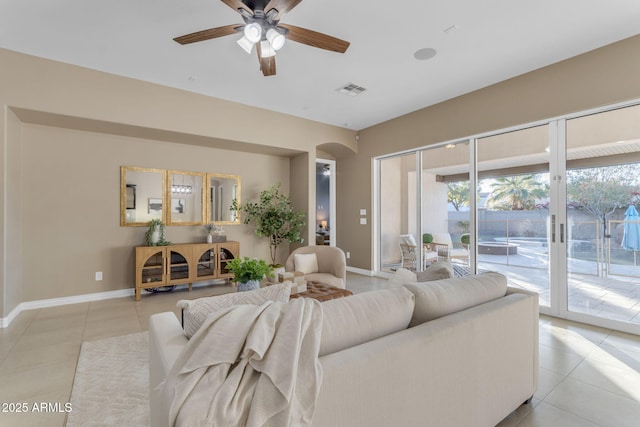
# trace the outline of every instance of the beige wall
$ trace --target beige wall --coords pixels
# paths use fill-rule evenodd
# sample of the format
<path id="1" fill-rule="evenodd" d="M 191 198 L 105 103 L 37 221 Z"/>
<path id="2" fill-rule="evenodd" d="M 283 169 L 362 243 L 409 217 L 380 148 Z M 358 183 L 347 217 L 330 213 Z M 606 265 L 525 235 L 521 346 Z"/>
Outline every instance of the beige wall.
<path id="1" fill-rule="evenodd" d="M 291 245 L 292 250 L 300 246 L 311 245 L 315 243 L 315 228 L 308 224 L 314 224 L 315 220 L 315 201 L 316 197 L 315 180 L 315 156 L 308 154 L 302 154 L 292 158 L 290 171 L 291 189 L 290 193 L 292 204 L 300 209 L 304 209 L 308 212 L 306 224 L 302 232 L 304 242 Z M 281 263 L 285 263 L 286 257 Z"/>
<path id="2" fill-rule="evenodd" d="M 366 226 L 358 225 L 358 217 L 353 213 L 360 207 L 372 208 L 372 186 L 371 173 L 372 157 L 472 135 L 634 99 L 640 98 L 640 35 L 608 46 L 442 103 L 360 131 L 358 154 L 340 158 L 337 165 L 340 186 L 345 186 L 338 193 L 338 213 L 340 228 L 338 232 L 338 245 L 351 251 L 350 266 L 365 269 L 371 269 L 371 222 Z"/>
<path id="3" fill-rule="evenodd" d="M 237 152 L 34 125 L 23 126 L 23 203 L 22 299 L 26 301 L 130 288 L 134 281 L 134 246 L 144 244 L 145 227 L 121 227 L 119 223 L 120 189 L 120 166 L 124 165 L 207 172 L 234 173 L 241 175 L 244 200 L 255 199 L 266 183 L 283 182 L 283 191 L 289 191 L 289 159 L 285 157 Z M 241 241 L 241 255 L 268 259 L 269 254 L 266 239 L 255 237 L 249 227 L 242 225 L 223 226 L 229 239 Z M 175 243 L 205 241 L 205 232 L 201 226 L 166 226 L 166 238 Z M 103 271 L 104 281 L 95 281 L 95 271 Z"/>
<path id="4" fill-rule="evenodd" d="M 328 152 L 354 152 L 357 147 L 354 131 L 196 94 L 0 49 L 1 78 L 0 83 L 0 103 L 3 113 L 0 117 L 0 174 L 4 177 L 0 195 L 0 238 L 2 242 L 0 257 L 0 317 L 6 317 L 21 302 L 130 288 L 133 284 L 133 246 L 143 243 L 144 228 L 119 226 L 119 168 L 123 165 L 234 174 L 242 176 L 242 198 L 247 201 L 274 182 L 281 181 L 284 192 L 290 189 L 290 157 L 301 156 L 314 159 L 317 146 Z M 241 241 L 241 255 L 268 257 L 268 248 L 264 239 L 256 239 L 248 226 L 225 226 L 229 238 Z M 174 242 L 192 242 L 205 237 L 200 226 L 168 228 L 167 237 Z M 103 271 L 104 281 L 94 281 L 95 271 Z M 307 179 L 307 192 L 316 191 Z M 310 209 L 307 202 L 300 209 Z"/>
<path id="5" fill-rule="evenodd" d="M 22 255 L 23 247 L 21 227 L 15 225 L 21 223 L 23 185 L 20 178 L 22 167 L 21 162 L 15 159 L 22 159 L 21 130 L 20 122 L 13 112 L 7 109 L 4 116 L 6 118 L 5 125 L 6 133 L 9 143 L 5 145 L 4 153 L 6 162 L 3 162 L 5 171 L 3 183 L 2 198 L 4 204 L 3 208 L 4 216 L 7 226 L 3 231 L 3 242 L 7 242 L 2 249 L 4 255 L 0 259 L 4 261 L 3 281 L 9 285 L 3 294 L 3 305 L 12 307 L 21 301 L 22 295 L 21 283 L 22 279 Z"/>

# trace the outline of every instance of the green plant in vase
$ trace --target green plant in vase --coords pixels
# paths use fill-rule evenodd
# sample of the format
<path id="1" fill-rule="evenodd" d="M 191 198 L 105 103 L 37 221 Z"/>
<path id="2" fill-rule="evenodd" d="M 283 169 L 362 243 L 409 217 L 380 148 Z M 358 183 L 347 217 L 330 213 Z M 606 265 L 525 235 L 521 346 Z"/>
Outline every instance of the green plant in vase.
<path id="1" fill-rule="evenodd" d="M 463 234 L 461 237 L 461 241 L 462 245 L 467 249 L 470 243 L 470 234 Z"/>
<path id="2" fill-rule="evenodd" d="M 257 289 L 260 287 L 260 280 L 271 274 L 273 268 L 263 260 L 255 258 L 243 257 L 245 258 L 237 258 L 227 261 L 226 267 L 233 275 L 233 281 L 238 283 L 238 291 L 245 291 Z"/>
<path id="3" fill-rule="evenodd" d="M 169 245 L 172 243 L 166 240 L 165 241 L 164 229 L 165 225 L 163 223 L 160 219 L 154 219 L 148 222 L 148 229 L 145 235 L 145 239 L 147 246 L 164 246 Z"/>

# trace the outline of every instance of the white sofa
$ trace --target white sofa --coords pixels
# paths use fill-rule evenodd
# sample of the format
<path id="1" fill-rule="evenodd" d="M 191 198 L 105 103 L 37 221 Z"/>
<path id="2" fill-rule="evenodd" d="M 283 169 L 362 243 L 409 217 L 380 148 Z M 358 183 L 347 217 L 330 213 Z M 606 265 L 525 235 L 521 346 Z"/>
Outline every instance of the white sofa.
<path id="1" fill-rule="evenodd" d="M 414 283 L 387 290 L 367 292 L 322 303 L 324 314 L 320 362 L 324 371 L 313 422 L 314 427 L 359 426 L 439 426 L 472 427 L 494 426 L 531 397 L 536 392 L 538 369 L 538 294 L 506 287 L 506 277 L 495 273 L 440 280 L 423 284 Z M 164 378 L 187 341 L 179 321 L 172 312 L 152 315 L 149 326 L 150 356 L 151 417 L 152 426 L 165 426 L 168 418 L 168 408 L 156 387 Z M 376 329 L 381 329 L 380 337 L 374 338 Z M 501 287 L 500 296 L 494 293 Z"/>

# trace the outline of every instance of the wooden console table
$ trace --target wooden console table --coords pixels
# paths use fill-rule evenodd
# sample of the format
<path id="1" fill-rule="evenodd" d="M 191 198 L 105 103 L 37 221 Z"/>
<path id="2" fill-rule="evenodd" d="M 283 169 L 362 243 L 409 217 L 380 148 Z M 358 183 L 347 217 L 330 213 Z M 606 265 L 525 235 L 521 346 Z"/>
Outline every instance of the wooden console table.
<path id="1" fill-rule="evenodd" d="M 233 274 L 228 271 L 226 264 L 229 260 L 239 257 L 239 242 L 228 241 L 221 243 L 206 243 L 174 244 L 166 246 L 142 246 L 136 247 L 135 274 L 135 297 L 136 301 L 140 300 L 142 289 L 154 288 L 182 284 L 189 284 L 190 291 L 194 282 L 232 278 Z"/>

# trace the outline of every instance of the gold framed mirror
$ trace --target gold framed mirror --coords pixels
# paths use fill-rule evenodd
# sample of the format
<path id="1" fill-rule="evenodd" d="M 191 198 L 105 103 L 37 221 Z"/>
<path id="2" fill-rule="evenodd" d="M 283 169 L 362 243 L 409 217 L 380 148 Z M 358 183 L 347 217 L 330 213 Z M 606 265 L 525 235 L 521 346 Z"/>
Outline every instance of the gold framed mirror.
<path id="1" fill-rule="evenodd" d="M 206 216 L 205 191 L 206 173 L 169 170 L 167 174 L 167 193 L 166 197 L 168 202 L 167 217 L 167 225 L 199 225 L 204 224 Z"/>
<path id="2" fill-rule="evenodd" d="M 159 219 L 165 222 L 166 190 L 165 192 L 166 171 L 162 169 L 122 166 L 121 173 L 120 209 L 122 226 L 145 226 L 153 219 Z"/>
<path id="3" fill-rule="evenodd" d="M 233 200 L 237 199 L 239 204 L 241 201 L 241 183 L 240 176 L 223 174 L 210 173 L 206 175 L 207 189 L 206 195 L 207 201 L 207 212 L 206 214 L 207 222 L 211 222 L 217 225 L 221 225 L 240 224 L 240 218 L 239 213 L 230 210 Z"/>

